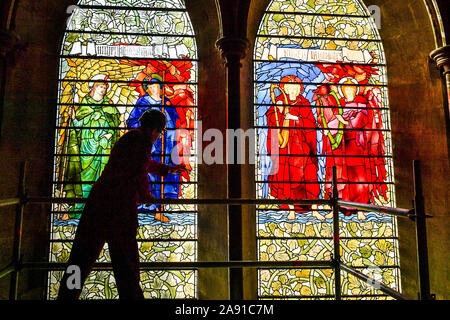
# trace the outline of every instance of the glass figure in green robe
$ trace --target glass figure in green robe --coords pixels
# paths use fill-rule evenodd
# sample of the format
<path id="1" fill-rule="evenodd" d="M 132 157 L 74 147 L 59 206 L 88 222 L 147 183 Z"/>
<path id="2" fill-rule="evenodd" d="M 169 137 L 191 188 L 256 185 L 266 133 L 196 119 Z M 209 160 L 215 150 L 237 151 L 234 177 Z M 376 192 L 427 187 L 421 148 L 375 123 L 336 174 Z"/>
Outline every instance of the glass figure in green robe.
<path id="1" fill-rule="evenodd" d="M 82 100 L 79 108 L 75 111 L 70 112 L 73 125 L 68 135 L 68 147 L 67 149 L 69 156 L 65 170 L 64 179 L 66 182 L 64 187 L 65 197 L 83 198 L 87 198 L 94 182 L 99 178 L 109 158 L 110 151 L 115 143 L 119 138 L 119 134 L 120 114 L 116 107 L 112 105 L 107 105 L 113 103 L 106 95 L 109 86 L 108 82 L 108 76 L 100 74 L 92 78 L 89 86 L 91 90 Z M 70 210 L 69 215 L 63 215 L 63 220 L 72 219 L 79 219 L 81 210 L 82 211 L 85 204 L 75 204 Z M 84 182 L 80 184 L 75 182 Z"/>

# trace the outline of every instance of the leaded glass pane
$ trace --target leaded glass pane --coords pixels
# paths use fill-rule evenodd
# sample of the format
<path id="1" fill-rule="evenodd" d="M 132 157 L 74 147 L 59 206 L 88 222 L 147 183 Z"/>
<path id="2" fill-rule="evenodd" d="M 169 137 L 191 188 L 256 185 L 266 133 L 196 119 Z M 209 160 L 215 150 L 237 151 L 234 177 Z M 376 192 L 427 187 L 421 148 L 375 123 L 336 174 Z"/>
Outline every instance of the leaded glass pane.
<path id="1" fill-rule="evenodd" d="M 339 198 L 343 200 L 391 207 L 395 206 L 395 195 L 389 105 L 387 87 L 387 74 L 382 43 L 373 21 L 360 1 L 352 0 L 309 0 L 289 1 L 273 0 L 269 5 L 258 30 L 254 51 L 254 122 L 257 132 L 255 176 L 257 199 L 328 199 L 331 193 L 332 167 L 336 165 Z M 332 211 L 330 207 L 323 205 L 304 206 L 296 205 L 257 205 L 258 256 L 260 260 L 330 261 L 333 249 Z M 341 242 L 341 261 L 366 273 L 377 269 L 388 285 L 397 290 L 401 290 L 400 283 L 396 219 L 386 215 L 341 208 L 339 231 Z M 298 270 L 273 269 L 260 271 L 259 284 L 261 298 L 329 298 L 335 295 L 332 275 L 317 269 Z M 344 298 L 367 299 L 386 299 L 385 295 L 366 284 L 362 284 L 346 274 L 341 281 L 343 285 L 342 294 Z"/>
<path id="2" fill-rule="evenodd" d="M 164 299 L 192 299 L 197 297 L 197 271 L 193 270 L 175 270 L 169 271 L 162 270 L 160 271 L 141 271 L 140 276 L 141 280 L 141 284 L 145 298 Z M 107 270 L 99 271 L 92 271 L 87 278 L 81 294 L 80 299 L 98 300 L 109 299 L 118 299 L 118 292 L 113 273 Z M 49 272 L 48 293 L 50 299 L 56 299 L 58 293 L 59 283 L 62 277 L 62 271 L 53 271 Z"/>
<path id="3" fill-rule="evenodd" d="M 259 35 L 264 36 L 276 36 L 309 37 L 334 38 L 359 39 L 379 39 L 377 34 L 373 34 L 371 30 L 372 26 L 372 22 L 369 17 L 351 17 L 316 15 L 304 15 L 285 13 L 268 13 L 265 17 L 268 23 L 264 23 L 264 28 L 260 31 Z"/>
<path id="4" fill-rule="evenodd" d="M 287 0 L 283 1 L 279 0 L 274 0 L 269 5 L 267 11 L 274 11 L 293 12 L 302 13 L 307 13 L 315 15 L 322 14 L 349 15 L 365 15 L 366 11 L 360 2 L 352 0 Z"/>
<path id="5" fill-rule="evenodd" d="M 272 298 L 290 297 L 314 299 L 327 298 L 334 294 L 334 273 L 333 269 L 261 269 L 259 272 L 259 295 L 261 298 L 274 297 Z"/>
<path id="6" fill-rule="evenodd" d="M 163 0 L 165 1 L 157 0 L 80 0 L 78 5 L 97 6 L 104 6 L 121 7 L 140 8 L 138 9 L 145 8 L 143 9 L 152 8 L 163 8 L 180 9 L 184 9 L 185 5 L 183 0 Z"/>

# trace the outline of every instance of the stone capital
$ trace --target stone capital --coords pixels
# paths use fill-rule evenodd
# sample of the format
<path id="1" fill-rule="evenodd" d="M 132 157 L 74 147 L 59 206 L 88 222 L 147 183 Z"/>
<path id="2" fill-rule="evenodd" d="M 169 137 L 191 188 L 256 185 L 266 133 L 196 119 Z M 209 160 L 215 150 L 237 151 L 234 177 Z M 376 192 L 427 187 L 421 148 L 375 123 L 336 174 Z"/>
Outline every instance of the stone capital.
<path id="1" fill-rule="evenodd" d="M 227 63 L 234 62 L 238 62 L 246 56 L 249 45 L 249 43 L 247 39 L 236 37 L 225 37 L 220 39 L 216 42 L 216 46 L 221 52 L 222 57 Z"/>
<path id="2" fill-rule="evenodd" d="M 443 47 L 435 49 L 435 50 L 430 53 L 430 57 L 436 64 L 439 68 L 443 68 L 444 75 L 450 73 L 450 45 L 448 45 Z"/>

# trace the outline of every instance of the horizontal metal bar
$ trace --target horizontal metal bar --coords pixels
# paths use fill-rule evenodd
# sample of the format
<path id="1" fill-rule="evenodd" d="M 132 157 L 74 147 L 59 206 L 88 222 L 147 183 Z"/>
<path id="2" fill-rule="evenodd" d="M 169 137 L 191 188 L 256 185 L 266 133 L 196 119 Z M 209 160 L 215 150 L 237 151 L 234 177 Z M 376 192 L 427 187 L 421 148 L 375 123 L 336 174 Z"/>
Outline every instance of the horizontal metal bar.
<path id="1" fill-rule="evenodd" d="M 128 56 L 124 57 L 120 56 L 121 57 L 113 56 L 84 56 L 77 54 L 78 55 L 62 54 L 58 56 L 61 59 L 66 59 L 89 60 L 109 60 L 113 59 L 118 60 L 133 60 L 156 61 L 186 61 L 197 62 L 200 60 L 193 58 L 162 58 L 136 57 Z"/>
<path id="2" fill-rule="evenodd" d="M 313 200 L 307 199 L 246 199 L 238 198 L 234 199 L 230 198 L 231 199 L 156 199 L 151 202 L 153 204 L 194 204 L 207 205 L 220 204 L 243 205 L 250 205 L 267 204 L 271 205 L 288 204 L 306 205 L 323 204 L 332 204 L 333 200 L 331 199 L 317 199 Z M 346 201 L 338 200 L 338 204 L 341 206 L 351 207 L 367 211 L 377 212 L 409 217 L 413 216 L 413 209 L 392 208 L 377 206 L 366 204 L 362 204 Z M 86 203 L 87 199 L 83 198 L 63 198 L 41 197 L 30 197 L 26 199 L 26 203 Z M 1 204 L 10 199 L 0 200 Z M 366 183 L 361 183 L 359 182 L 355 184 L 368 184 Z M 19 202 L 12 202 L 13 204 L 17 204 Z M 292 182 L 284 182 L 287 183 L 294 183 Z M 300 183 L 307 183 L 305 182 L 297 182 Z"/>
<path id="3" fill-rule="evenodd" d="M 20 203 L 20 198 L 8 198 L 4 199 L 0 199 L 0 207 L 8 206 L 12 205 L 16 205 Z"/>
<path id="4" fill-rule="evenodd" d="M 351 41 L 372 42 L 377 42 L 381 43 L 381 39 L 366 39 L 348 38 L 328 37 L 323 37 L 299 36 L 295 36 L 275 35 L 269 35 L 259 34 L 255 37 L 260 38 L 269 38 L 288 39 L 309 40 L 321 40 L 342 41 Z"/>
<path id="5" fill-rule="evenodd" d="M 289 295 L 291 296 L 285 295 L 281 295 L 277 296 L 273 295 L 258 295 L 258 299 L 264 299 L 283 300 L 293 300 L 312 299 L 326 299 L 335 298 L 335 295 Z"/>
<path id="6" fill-rule="evenodd" d="M 54 156 L 59 157 L 73 157 L 77 156 L 77 157 L 81 156 L 88 157 L 90 156 L 95 157 L 108 157 L 111 155 L 109 154 L 81 154 L 75 153 L 73 154 L 54 154 Z M 150 156 L 153 157 L 163 157 L 172 156 L 172 154 L 157 154 L 151 153 Z M 197 155 L 192 153 L 190 154 L 184 154 L 184 156 L 197 156 Z"/>
<path id="7" fill-rule="evenodd" d="M 160 213 L 181 214 L 194 214 L 199 212 L 196 210 L 172 210 L 174 211 L 166 210 L 157 211 Z M 50 214 L 54 214 L 75 213 L 83 213 L 83 211 L 81 210 L 71 210 L 70 212 L 66 210 L 52 210 L 51 209 Z M 152 214 L 156 212 L 153 210 L 139 210 L 138 208 L 138 214 Z"/>
<path id="8" fill-rule="evenodd" d="M 348 201 L 338 200 L 338 205 L 341 206 L 349 207 L 359 209 L 365 211 L 376 212 L 393 215 L 397 216 L 411 218 L 409 217 L 414 216 L 414 209 L 395 208 L 379 206 L 372 205 L 368 204 L 364 204 L 353 202 Z"/>
<path id="9" fill-rule="evenodd" d="M 320 131 L 331 130 L 320 127 L 304 127 L 298 126 L 300 127 L 288 126 L 256 126 L 253 128 L 274 129 L 288 129 L 309 130 L 315 130 Z M 391 130 L 389 129 L 373 129 L 353 128 L 343 128 L 341 129 L 337 129 L 335 130 L 342 131 L 349 131 L 368 132 L 391 132 Z"/>
<path id="10" fill-rule="evenodd" d="M 139 243 L 147 243 L 156 242 L 154 243 L 163 242 L 198 242 L 198 239 L 194 238 L 185 238 L 181 239 L 169 238 L 152 238 L 148 239 L 137 239 L 136 241 Z M 52 243 L 73 243 L 74 239 L 50 239 L 49 242 Z"/>
<path id="11" fill-rule="evenodd" d="M 124 57 L 120 56 L 121 57 L 115 56 L 91 56 L 73 55 L 61 54 L 59 57 L 62 59 L 68 59 L 97 60 L 110 59 L 129 60 L 162 61 L 187 61 L 198 62 L 199 60 L 200 59 L 188 58 L 165 58 L 137 57 L 128 56 Z"/>
<path id="12" fill-rule="evenodd" d="M 391 297 L 387 294 L 369 294 L 365 295 L 359 294 L 361 295 L 341 295 L 342 298 L 347 298 L 347 300 L 351 300 L 348 298 L 357 298 L 355 299 L 364 298 L 370 298 L 387 297 Z"/>
<path id="13" fill-rule="evenodd" d="M 340 268 L 345 271 L 353 275 L 359 279 L 364 281 L 369 284 L 373 286 L 377 289 L 399 300 L 412 300 L 389 287 L 367 276 L 348 266 L 341 262 L 340 264 Z"/>
<path id="14" fill-rule="evenodd" d="M 127 80 L 113 80 L 111 79 L 106 81 L 108 83 L 122 83 L 131 85 L 132 84 L 139 84 L 148 83 L 150 82 L 144 80 L 142 81 L 137 81 L 131 80 L 133 81 Z M 93 81 L 89 79 L 86 80 L 73 78 L 66 78 L 62 79 L 57 79 L 58 82 L 71 82 L 73 83 L 78 82 L 82 83 L 91 82 L 103 82 L 101 81 Z M 174 81 L 157 82 L 160 84 L 169 84 L 178 85 L 182 84 L 189 85 L 198 85 L 198 82 Z M 358 86 L 360 85 L 356 85 L 354 86 Z M 110 106 L 112 105 L 111 103 Z"/>
<path id="15" fill-rule="evenodd" d="M 211 205 L 249 205 L 264 204 L 268 205 L 287 204 L 307 205 L 322 204 L 331 204 L 333 200 L 321 199 L 312 200 L 306 199 L 244 199 L 240 198 L 220 199 L 213 199 L 156 199 L 148 204 L 188 204 Z M 27 203 L 86 203 L 87 199 L 85 198 L 63 198 L 41 197 L 27 197 Z M 140 204 L 146 204 L 145 202 Z"/>
<path id="16" fill-rule="evenodd" d="M 309 157 L 314 158 L 312 157 L 335 158 L 366 158 L 370 159 L 385 158 L 390 159 L 394 156 L 390 155 L 382 155 L 378 156 L 372 155 L 341 155 L 311 154 L 276 154 L 260 153 L 256 153 L 256 156 L 269 156 L 292 157 Z M 58 157 L 69 157 L 82 156 L 89 157 L 87 156 L 100 157 L 109 157 L 111 154 L 79 154 L 73 153 L 75 154 L 53 154 L 53 156 Z M 171 156 L 171 154 L 150 154 L 150 156 L 155 157 L 162 157 Z M 195 157 L 199 155 L 195 153 L 191 153 L 186 155 L 184 156 Z"/>
<path id="17" fill-rule="evenodd" d="M 352 110 L 391 110 L 388 108 L 384 108 L 382 107 L 378 108 L 358 107 L 335 106 L 331 105 L 326 106 L 316 105 L 304 105 L 284 104 L 277 104 L 275 105 L 279 107 L 282 106 L 287 106 L 291 108 L 300 108 L 298 109 L 306 108 L 310 109 L 311 108 L 322 109 L 331 108 L 335 109 Z M 255 106 L 274 106 L 274 104 L 258 103 L 254 103 Z"/>
<path id="18" fill-rule="evenodd" d="M 308 237 L 304 236 L 296 237 L 269 236 L 265 237 L 257 236 L 256 238 L 259 240 L 331 240 L 334 238 L 332 237 Z M 339 237 L 340 240 L 376 240 L 380 239 L 389 240 L 398 240 L 398 237 Z M 318 211 L 322 211 L 321 209 Z"/>
<path id="19" fill-rule="evenodd" d="M 256 239 L 259 240 L 333 240 L 333 237 L 278 237 L 274 236 L 262 237 L 257 236 Z M 340 239 L 342 239 L 341 237 Z"/>
<path id="20" fill-rule="evenodd" d="M 343 155 L 332 155 L 318 154 L 314 155 L 308 154 L 276 154 L 260 153 L 256 153 L 256 156 L 278 156 L 299 157 L 321 157 L 342 158 L 392 158 L 392 155 L 382 155 L 378 156 L 372 155 L 351 155 L 347 154 Z"/>
<path id="21" fill-rule="evenodd" d="M 332 181 L 294 181 L 296 180 L 288 181 L 289 180 L 281 181 L 275 181 L 261 180 L 257 180 L 259 181 L 255 181 L 255 183 L 277 183 L 275 184 L 281 183 L 312 184 L 332 184 Z M 365 185 L 369 184 L 378 185 L 382 185 L 386 184 L 387 185 L 391 185 L 395 183 L 391 182 L 368 182 L 370 181 L 354 182 L 349 181 L 345 182 L 337 182 L 338 185 L 344 185 L 348 184 L 355 185 Z"/>
<path id="22" fill-rule="evenodd" d="M 196 210 L 162 210 L 157 212 L 161 213 L 180 214 L 195 214 L 199 212 Z M 78 213 L 80 214 L 84 211 L 80 210 L 71 210 L 70 212 L 66 210 L 51 210 L 50 214 L 60 214 L 69 213 L 73 214 Z M 155 212 L 151 210 L 139 210 L 138 208 L 138 214 L 146 214 L 150 213 L 152 214 Z"/>
<path id="23" fill-rule="evenodd" d="M 293 11 L 273 11 L 269 10 L 264 12 L 266 13 L 264 14 L 283 14 L 302 15 L 321 16 L 341 17 L 360 18 L 370 18 L 370 16 L 366 15 L 358 15 L 342 14 L 322 13 L 311 12 Z"/>
<path id="24" fill-rule="evenodd" d="M 67 129 L 90 130 L 101 129 L 116 130 L 130 130 L 135 128 L 123 127 L 89 127 L 61 126 L 55 126 L 55 129 Z M 280 126 L 256 126 L 253 128 L 260 129 L 287 129 L 310 130 L 315 130 L 319 131 L 330 130 L 325 128 L 317 127 L 302 127 Z M 342 131 L 351 131 L 372 132 L 391 132 L 391 129 L 373 129 L 351 128 L 343 128 L 337 130 Z M 182 130 L 193 131 L 197 130 L 197 128 L 166 128 L 167 131 L 172 130 Z M 165 107 L 170 107 L 169 105 Z"/>
<path id="25" fill-rule="evenodd" d="M 154 185 L 159 185 L 166 184 L 175 185 L 194 184 L 198 184 L 198 182 L 194 181 L 171 181 L 169 182 L 165 181 L 163 182 L 159 181 L 157 182 L 149 182 L 149 184 Z M 67 185 L 72 185 L 70 184 L 77 185 L 82 185 L 93 184 L 97 181 L 53 181 L 53 184 L 57 184 L 62 185 L 60 184 Z"/>
<path id="26" fill-rule="evenodd" d="M 330 299 L 330 298 L 334 299 L 336 295 L 313 295 L 309 296 L 305 295 L 289 295 L 291 296 L 285 295 L 276 296 L 268 295 L 258 295 L 259 300 L 260 299 L 264 299 L 285 300 L 289 300 L 296 299 L 294 300 L 311 299 Z M 347 298 L 369 298 L 385 297 L 389 297 L 389 295 L 385 294 L 369 294 L 367 295 L 341 295 L 341 298 L 346 298 L 348 299 L 346 300 L 351 300 Z"/>
<path id="27" fill-rule="evenodd" d="M 100 129 L 115 130 L 131 130 L 136 128 L 124 127 L 86 127 L 66 126 L 55 126 L 55 129 L 69 129 L 88 130 L 93 130 L 97 129 L 102 130 Z M 164 130 L 168 131 L 172 130 L 176 131 L 177 130 L 181 130 L 180 128 L 167 128 Z M 185 130 L 191 131 L 198 130 L 195 128 L 182 128 L 182 130 Z M 171 107 L 169 106 L 164 106 L 167 107 Z M 157 105 L 160 106 L 162 105 Z"/>
<path id="28" fill-rule="evenodd" d="M 111 5 L 77 5 L 78 8 L 83 9 L 91 9 L 112 10 L 125 10 L 130 11 L 128 10 L 139 11 L 155 11 L 180 12 L 187 12 L 186 8 L 163 8 L 149 7 L 129 6 L 125 6 L 117 5 L 119 6 Z"/>
<path id="29" fill-rule="evenodd" d="M 152 33 L 130 32 L 120 32 L 100 31 L 78 30 L 66 30 L 66 34 L 74 33 L 83 34 L 109 35 L 113 35 L 134 36 L 143 36 L 160 37 L 164 37 L 175 38 L 180 37 L 191 38 L 195 38 L 195 35 L 183 34 L 166 34 Z"/>
<path id="30" fill-rule="evenodd" d="M 272 236 L 274 237 L 256 237 L 257 240 L 333 240 L 333 237 L 278 237 Z M 198 238 L 185 238 L 181 239 L 177 238 L 150 238 L 148 239 L 137 239 L 137 242 L 189 242 L 198 241 Z M 393 238 L 385 237 L 340 237 L 340 240 L 377 240 L 381 239 L 386 240 L 398 240 L 397 236 Z M 55 242 L 61 243 L 62 242 L 73 242 L 73 239 L 49 239 L 50 243 Z M 394 265 L 392 266 L 376 266 L 382 268 L 399 268 L 399 266 Z M 360 268 L 368 268 L 365 266 L 353 266 L 357 269 Z"/>
<path id="31" fill-rule="evenodd" d="M 96 106 L 107 106 L 109 107 L 113 106 L 118 107 L 124 107 L 143 108 L 147 108 L 150 106 L 146 105 L 126 104 L 102 103 L 104 104 L 96 104 Z M 92 106 L 92 104 L 86 103 L 77 103 L 71 102 L 73 103 L 57 103 L 57 105 L 62 106 Z M 170 107 L 175 108 L 192 108 L 196 109 L 197 105 L 190 106 L 186 105 L 175 105 L 171 104 Z"/>
<path id="32" fill-rule="evenodd" d="M 329 261 L 213 261 L 209 262 L 141 262 L 139 266 L 141 270 L 164 269 L 186 269 L 209 268 L 331 268 L 333 262 Z M 68 265 L 67 263 L 37 262 L 26 262 L 21 264 L 20 268 L 43 270 L 65 270 Z M 107 270 L 112 269 L 112 263 L 95 263 L 93 266 L 93 270 Z"/>
<path id="33" fill-rule="evenodd" d="M 384 269 L 400 269 L 400 266 L 398 265 L 376 265 L 377 268 Z M 360 266 L 352 266 L 353 269 L 357 270 L 359 269 L 364 270 L 368 268 L 370 268 L 370 266 L 358 265 Z"/>
<path id="34" fill-rule="evenodd" d="M 300 84 L 307 85 L 330 86 L 344 86 L 365 87 L 386 87 L 389 85 L 385 84 L 358 84 L 360 83 L 356 84 L 332 83 L 314 82 L 303 82 Z M 284 84 L 282 83 L 288 84 L 292 82 L 280 81 L 266 81 L 254 80 L 253 83 L 270 84 Z"/>
<path id="35" fill-rule="evenodd" d="M 339 237 L 340 240 L 397 240 L 400 238 L 396 237 L 366 237 L 360 236 L 358 237 Z"/>
<path id="36" fill-rule="evenodd" d="M 273 208 L 269 208 L 271 209 L 265 208 L 258 208 L 257 206 L 256 210 L 259 211 L 284 211 L 282 212 L 289 211 L 294 211 L 298 210 L 294 208 L 293 209 L 285 208 L 287 209 Z M 329 212 L 334 211 L 331 209 L 327 209 L 321 208 L 323 209 L 318 209 L 318 211 L 323 212 Z"/>
<path id="37" fill-rule="evenodd" d="M 0 270 L 0 279 L 4 277 L 17 270 L 17 265 L 13 262 L 4 268 Z"/>
<path id="38" fill-rule="evenodd" d="M 257 59 L 253 59 L 253 62 L 256 63 L 262 62 L 279 63 L 301 64 L 316 64 L 337 65 L 352 65 L 361 66 L 382 67 L 386 67 L 386 64 L 382 63 L 370 63 L 348 62 L 339 62 L 317 61 L 309 61 L 281 60 L 275 60 Z"/>

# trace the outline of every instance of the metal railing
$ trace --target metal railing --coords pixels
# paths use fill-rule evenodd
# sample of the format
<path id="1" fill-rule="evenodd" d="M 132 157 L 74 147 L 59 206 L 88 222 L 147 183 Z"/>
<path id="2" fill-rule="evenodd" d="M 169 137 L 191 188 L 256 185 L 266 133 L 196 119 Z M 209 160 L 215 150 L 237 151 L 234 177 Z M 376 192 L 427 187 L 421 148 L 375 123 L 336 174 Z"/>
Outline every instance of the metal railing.
<path id="1" fill-rule="evenodd" d="M 154 204 L 189 204 L 212 205 L 247 205 L 266 204 L 271 205 L 288 204 L 305 205 L 320 204 L 329 205 L 333 212 L 333 254 L 331 260 L 317 261 L 224 261 L 202 262 L 144 262 L 139 264 L 142 270 L 161 269 L 217 268 L 300 268 L 304 269 L 319 268 L 333 268 L 335 273 L 335 300 L 341 300 L 341 270 L 346 272 L 366 282 L 386 294 L 396 299 L 406 300 L 410 299 L 393 289 L 367 276 L 342 262 L 340 254 L 339 215 L 339 207 L 343 206 L 365 211 L 375 212 L 414 220 L 416 227 L 419 287 L 421 300 L 431 300 L 428 261 L 426 227 L 426 218 L 431 217 L 425 215 L 422 188 L 420 161 L 414 160 L 414 208 L 409 209 L 385 207 L 339 200 L 337 187 L 336 168 L 333 168 L 333 190 L 331 199 L 317 200 L 294 200 L 250 199 L 155 199 Z M 20 170 L 18 197 L 0 200 L 0 207 L 16 205 L 16 209 L 12 263 L 0 270 L 0 279 L 11 273 L 10 300 L 17 300 L 19 272 L 24 269 L 51 270 L 63 270 L 67 267 L 67 263 L 37 262 L 23 262 L 21 252 L 23 214 L 25 206 L 32 203 L 85 203 L 87 199 L 70 198 L 30 197 L 26 195 L 24 181 L 26 164 L 22 163 Z M 113 268 L 110 263 L 94 263 L 93 270 L 108 270 Z"/>

